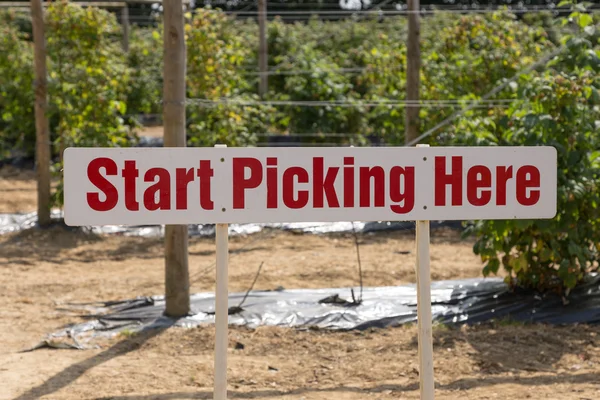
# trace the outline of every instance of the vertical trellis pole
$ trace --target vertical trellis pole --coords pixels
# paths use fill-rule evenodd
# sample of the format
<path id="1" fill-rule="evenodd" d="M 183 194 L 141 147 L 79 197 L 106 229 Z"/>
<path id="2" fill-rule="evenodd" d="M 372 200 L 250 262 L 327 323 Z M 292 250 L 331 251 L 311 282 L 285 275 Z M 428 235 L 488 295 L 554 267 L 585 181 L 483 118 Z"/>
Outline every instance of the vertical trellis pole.
<path id="1" fill-rule="evenodd" d="M 163 101 L 164 147 L 186 147 L 185 125 L 186 121 L 185 110 L 185 95 L 186 55 L 184 25 L 184 17 L 182 0 L 171 0 L 163 2 L 164 12 L 164 76 Z M 165 225 L 165 285 L 166 315 L 173 317 L 181 317 L 187 315 L 190 310 L 190 289 L 188 263 L 188 230 L 187 225 Z"/>

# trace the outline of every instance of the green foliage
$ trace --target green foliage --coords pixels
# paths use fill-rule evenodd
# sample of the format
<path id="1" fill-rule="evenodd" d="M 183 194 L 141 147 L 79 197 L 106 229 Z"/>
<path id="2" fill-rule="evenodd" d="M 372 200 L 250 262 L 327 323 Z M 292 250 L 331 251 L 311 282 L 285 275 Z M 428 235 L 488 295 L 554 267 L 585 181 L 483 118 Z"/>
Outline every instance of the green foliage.
<path id="1" fill-rule="evenodd" d="M 48 9 L 47 18 L 48 39 L 47 44 L 52 66 L 50 74 L 51 82 L 50 96 L 52 100 L 52 105 L 59 118 L 57 132 L 63 146 L 122 146 L 127 144 L 128 128 L 124 125 L 122 116 L 126 113 L 125 89 L 128 85 L 128 72 L 118 41 L 114 40 L 119 30 L 116 20 L 112 14 L 90 7 L 85 9 L 75 5 L 61 2 L 52 4 Z"/>
<path id="2" fill-rule="evenodd" d="M 20 32 L 26 35 L 22 37 L 32 41 L 32 26 L 31 15 L 28 10 L 18 10 L 7 8 L 6 9 L 0 8 L 0 25 L 10 25 L 15 28 Z"/>
<path id="3" fill-rule="evenodd" d="M 518 83 L 517 99 L 505 113 L 475 123 L 466 117 L 457 123 L 456 130 L 470 133 L 465 137 L 464 144 L 512 146 L 546 145 L 556 147 L 558 154 L 558 215 L 551 220 L 480 221 L 468 227 L 468 232 L 477 235 L 477 241 L 473 249 L 486 263 L 483 271 L 485 275 L 496 274 L 501 266 L 508 272 L 508 279 L 516 278 L 516 284 L 541 290 L 572 288 L 590 271 L 597 270 L 600 257 L 600 143 L 598 122 L 600 118 L 600 82 L 597 71 L 570 73 L 552 71 L 531 76 L 522 76 Z"/>
<path id="4" fill-rule="evenodd" d="M 285 77 L 284 90 L 276 99 L 287 101 L 304 101 L 340 103 L 344 103 L 358 100 L 357 96 L 353 95 L 351 82 L 348 76 L 338 71 L 340 67 L 335 62 L 325 55 L 316 51 L 309 43 L 299 47 L 295 54 L 295 63 L 280 67 L 280 71 L 297 69 L 303 71 L 310 71 L 309 73 L 291 74 Z M 360 107 L 350 107 L 346 105 L 300 106 L 293 104 L 285 108 L 285 113 L 289 120 L 288 129 L 298 133 L 321 132 L 343 132 L 356 133 L 362 131 Z"/>
<path id="5" fill-rule="evenodd" d="M 27 41 L 28 37 L 19 31 L 18 27 L 10 23 L 0 24 L 0 159 L 15 153 L 21 153 L 30 154 L 34 152 L 35 140 L 34 100 L 33 83 L 33 51 L 31 43 Z"/>
<path id="6" fill-rule="evenodd" d="M 490 15 L 481 15 L 463 16 L 455 20 L 440 32 L 438 40 L 434 42 L 430 52 L 424 56 L 423 67 L 423 98 L 427 100 L 474 100 L 486 94 L 506 79 L 514 76 L 517 72 L 530 65 L 549 51 L 553 46 L 543 29 L 531 27 L 516 20 L 513 15 L 506 13 L 495 13 Z M 449 107 L 444 108 L 425 108 L 421 110 L 422 125 L 424 130 L 430 128 L 456 110 Z M 471 117 L 488 115 L 489 109 L 480 109 L 469 114 Z M 449 139 L 442 135 L 431 143 L 443 144 Z M 511 92 L 505 91 L 501 97 L 509 96 Z"/>
<path id="7" fill-rule="evenodd" d="M 357 64 L 365 69 L 355 78 L 355 88 L 361 93 L 368 103 L 373 102 L 373 104 L 394 101 L 405 100 L 406 72 L 406 49 L 403 42 L 399 42 L 386 34 L 382 33 L 370 40 L 366 41 L 351 54 Z M 396 105 L 375 105 L 368 107 L 368 119 L 367 124 L 370 134 L 374 134 L 390 143 L 400 144 L 404 142 L 405 120 L 405 109 Z"/>
<path id="8" fill-rule="evenodd" d="M 104 147 L 127 146 L 133 138 L 128 127 L 124 122 L 123 116 L 126 112 L 126 89 L 128 85 L 128 71 L 118 39 L 119 27 L 113 14 L 91 7 L 85 9 L 70 3 L 60 2 L 49 5 L 47 15 L 47 46 L 50 59 L 50 88 L 51 110 L 57 121 L 55 129 L 58 151 L 70 146 Z M 55 195 L 55 203 L 62 204 L 62 184 Z"/>
<path id="9" fill-rule="evenodd" d="M 497 96 L 507 103 L 470 110 L 429 143 L 440 145 L 500 146 L 552 145 L 558 150 L 558 215 L 553 220 L 483 221 L 469 223 L 467 231 L 478 238 L 473 250 L 485 261 L 484 275 L 497 274 L 503 267 L 510 283 L 541 290 L 573 288 L 589 271 L 598 270 L 600 258 L 600 63 L 599 37 L 594 17 L 580 5 L 569 1 L 572 13 L 562 26 L 541 13 L 521 20 L 506 12 L 481 15 L 434 14 L 422 26 L 422 100 L 454 102 L 451 106 L 421 107 L 421 131 L 430 128 L 464 106 L 461 101 L 478 99 L 563 43 L 567 50 L 537 71 L 521 75 Z M 188 143 L 193 146 L 211 146 L 219 142 L 233 146 L 255 146 L 261 133 L 305 134 L 306 141 L 365 144 L 368 137 L 375 136 L 390 144 L 404 143 L 404 107 L 400 103 L 406 96 L 406 18 L 369 19 L 285 24 L 278 20 L 268 23 L 269 67 L 269 91 L 261 103 L 258 98 L 257 23 L 234 21 L 218 10 L 198 9 L 193 17 L 187 14 L 187 97 L 192 99 L 186 107 Z M 135 141 L 125 115 L 161 113 L 162 90 L 162 28 L 131 28 L 129 55 L 120 50 L 120 28 L 111 14 L 92 8 L 85 9 L 63 2 L 48 6 L 47 33 L 50 81 L 50 119 L 56 153 L 66 146 L 125 146 Z M 33 110 L 33 55 L 26 19 L 0 14 L 0 158 L 14 148 L 32 154 L 35 141 Z M 297 101 L 314 102 L 315 107 L 297 106 Z M 350 136 L 325 137 L 326 133 L 344 133 Z M 60 202 L 60 187 L 56 199 Z"/>
<path id="10" fill-rule="evenodd" d="M 250 49 L 244 42 L 242 37 L 238 36 L 232 26 L 233 22 L 224 13 L 207 9 L 200 9 L 196 14 L 191 22 L 185 26 L 187 45 L 187 90 L 190 97 L 214 100 L 243 93 L 248 87 L 248 82 L 239 71 L 245 59 L 250 53 Z"/>
<path id="11" fill-rule="evenodd" d="M 158 114 L 162 112 L 161 106 L 163 81 L 162 77 L 163 73 L 163 61 L 162 52 L 163 46 L 162 33 L 163 29 L 160 25 L 153 29 L 142 29 L 133 25 L 130 30 L 130 34 L 129 51 L 127 55 L 127 64 L 129 68 L 129 83 L 126 89 L 127 102 L 126 102 L 128 114 Z"/>
<path id="12" fill-rule="evenodd" d="M 254 144 L 257 140 L 256 133 L 267 132 L 269 125 L 271 109 L 260 104 L 241 105 L 236 103 L 256 102 L 258 98 L 247 94 L 251 86 L 243 72 L 243 65 L 252 53 L 241 36 L 237 35 L 232 25 L 233 21 L 221 12 L 208 9 L 200 9 L 191 22 L 185 26 L 187 45 L 187 87 L 188 97 L 199 100 L 187 106 L 188 142 L 191 146 L 212 146 L 216 144 L 226 144 L 230 146 L 245 146 Z M 212 105 L 210 101 L 218 101 Z"/>
<path id="13" fill-rule="evenodd" d="M 576 11 L 570 16 L 580 31 L 560 39 L 567 45 L 565 51 L 549 63 L 547 72 L 523 75 L 513 86 L 515 100 L 507 110 L 496 110 L 488 117 L 465 116 L 454 125 L 454 143 L 470 145 L 523 145 L 527 146 L 544 145 L 556 147 L 558 155 L 558 179 L 557 216 L 551 220 L 481 221 L 469 225 L 467 232 L 477 236 L 474 252 L 485 262 L 484 275 L 497 274 L 501 265 L 508 274 L 506 279 L 514 284 L 539 290 L 567 291 L 576 286 L 586 274 L 599 269 L 600 251 L 600 66 L 599 58 L 600 51 L 586 35 L 585 29 L 590 25 L 577 19 L 580 12 Z"/>
<path id="14" fill-rule="evenodd" d="M 263 105 L 245 104 L 258 101 L 258 96 L 237 96 L 228 103 L 218 104 L 210 106 L 198 105 L 189 105 L 188 110 L 188 145 L 193 146 L 213 146 L 217 144 L 224 144 L 235 147 L 250 146 L 255 144 L 258 139 L 258 134 L 267 132 L 275 112 L 273 108 Z"/>

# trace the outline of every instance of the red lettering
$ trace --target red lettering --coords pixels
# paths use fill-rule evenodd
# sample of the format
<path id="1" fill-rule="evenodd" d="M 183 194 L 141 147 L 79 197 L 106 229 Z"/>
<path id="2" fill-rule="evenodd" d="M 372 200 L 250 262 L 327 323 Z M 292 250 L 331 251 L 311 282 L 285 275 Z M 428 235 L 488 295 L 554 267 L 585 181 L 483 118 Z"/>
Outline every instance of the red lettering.
<path id="1" fill-rule="evenodd" d="M 324 208 L 324 198 L 326 196 L 329 207 L 336 208 L 340 206 L 334 186 L 335 180 L 340 167 L 329 167 L 327 173 L 324 177 L 324 163 L 322 157 L 315 157 L 313 160 L 313 206 L 316 208 Z"/>
<path id="2" fill-rule="evenodd" d="M 267 160 L 267 208 L 277 208 L 278 204 L 278 199 L 277 197 L 278 193 L 277 170 L 277 158 L 273 157 L 268 157 Z"/>
<path id="3" fill-rule="evenodd" d="M 487 167 L 480 165 L 476 165 L 469 169 L 467 176 L 467 198 L 470 203 L 475 206 L 483 206 L 489 203 L 492 197 L 491 190 L 482 190 L 485 188 L 490 188 L 492 179 L 491 172 Z"/>
<path id="4" fill-rule="evenodd" d="M 150 168 L 144 175 L 144 182 L 154 182 L 155 178 L 159 178 L 155 184 L 148 187 L 144 193 L 144 204 L 145 208 L 151 211 L 159 210 L 170 210 L 171 197 L 170 188 L 170 175 L 169 171 L 163 168 Z"/>
<path id="5" fill-rule="evenodd" d="M 108 158 L 96 158 L 89 163 L 87 170 L 87 174 L 89 181 L 101 191 L 107 198 L 103 201 L 100 200 L 99 193 L 92 193 L 88 192 L 86 195 L 88 204 L 94 211 L 108 211 L 114 208 L 118 201 L 118 192 L 114 185 L 113 185 L 100 173 L 100 169 L 104 168 L 107 176 L 118 174 L 118 169 L 116 163 L 112 160 Z"/>
<path id="6" fill-rule="evenodd" d="M 128 210 L 133 211 L 139 211 L 139 204 L 136 199 L 136 180 L 139 175 L 138 169 L 136 167 L 136 160 L 129 160 L 124 162 L 125 166 L 122 172 L 122 177 L 124 178 L 125 196 L 125 205 Z"/>
<path id="7" fill-rule="evenodd" d="M 185 168 L 176 168 L 176 210 L 183 210 L 187 209 L 188 191 L 187 192 L 188 184 L 194 180 L 194 171 L 193 167 L 188 170 Z"/>
<path id="8" fill-rule="evenodd" d="M 385 173 L 382 167 L 361 167 L 359 172 L 360 178 L 360 207 L 371 207 L 371 178 L 374 178 L 373 187 L 374 185 L 374 207 L 385 207 Z"/>
<path id="9" fill-rule="evenodd" d="M 462 205 L 462 156 L 453 156 L 452 161 L 451 174 L 446 173 L 446 156 L 437 156 L 435 159 L 435 206 L 446 206 L 446 186 L 450 184 L 451 192 L 452 206 L 458 206 Z"/>
<path id="10" fill-rule="evenodd" d="M 309 179 L 308 173 L 304 168 L 298 167 L 290 167 L 283 173 L 283 201 L 286 206 L 293 209 L 303 208 L 308 202 L 309 198 L 309 194 L 307 190 L 298 190 L 298 195 L 296 200 L 294 197 L 294 178 L 298 177 L 298 183 L 307 183 Z"/>
<path id="11" fill-rule="evenodd" d="M 233 209 L 243 209 L 245 206 L 245 189 L 252 189 L 258 187 L 261 183 L 263 178 L 262 165 L 258 159 L 252 158 L 233 158 Z M 246 179 L 245 174 L 246 168 L 249 168 L 250 172 L 250 176 Z"/>
<path id="12" fill-rule="evenodd" d="M 211 180 L 214 175 L 214 171 L 211 167 L 211 160 L 200 160 L 199 164 L 199 168 L 197 170 L 197 175 L 200 181 L 200 205 L 202 209 L 207 210 L 214 210 L 214 205 L 211 195 Z"/>
<path id="13" fill-rule="evenodd" d="M 496 169 L 496 176 L 497 174 L 496 183 L 496 204 L 502 206 L 506 205 L 506 185 L 507 181 L 513 177 L 513 167 L 498 166 Z"/>
<path id="14" fill-rule="evenodd" d="M 355 188 L 354 171 L 354 157 L 344 157 L 344 183 L 343 187 L 344 193 L 344 207 L 354 207 Z"/>
<path id="15" fill-rule="evenodd" d="M 405 214 L 413 210 L 415 198 L 415 174 L 414 167 L 409 167 L 403 168 L 395 165 L 390 171 L 390 201 L 397 203 L 402 203 L 402 205 L 398 204 L 391 205 L 389 209 L 398 214 Z"/>
<path id="16" fill-rule="evenodd" d="M 536 205 L 540 198 L 540 190 L 531 190 L 534 188 L 540 188 L 540 172 L 535 166 L 527 165 L 517 169 L 516 180 L 516 196 L 517 200 L 521 205 L 528 206 Z"/>

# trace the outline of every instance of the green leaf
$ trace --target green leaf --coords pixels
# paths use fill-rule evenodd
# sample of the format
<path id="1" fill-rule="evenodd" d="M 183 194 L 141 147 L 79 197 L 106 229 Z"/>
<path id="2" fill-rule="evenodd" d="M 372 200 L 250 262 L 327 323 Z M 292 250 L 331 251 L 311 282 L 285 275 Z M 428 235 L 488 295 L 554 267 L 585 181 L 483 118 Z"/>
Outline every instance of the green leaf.
<path id="1" fill-rule="evenodd" d="M 558 276 L 561 280 L 565 281 L 567 278 L 569 274 L 569 270 L 570 264 L 569 260 L 565 259 L 560 264 L 560 266 L 558 270 Z"/>
<path id="2" fill-rule="evenodd" d="M 492 274 L 496 275 L 499 269 L 500 263 L 498 259 L 497 258 L 493 258 L 489 260 L 486 266 L 491 274 Z"/>
<path id="3" fill-rule="evenodd" d="M 552 256 L 552 252 L 549 248 L 545 247 L 541 250 L 541 251 L 539 256 L 541 261 L 544 262 L 550 261 L 550 260 Z"/>
<path id="4" fill-rule="evenodd" d="M 578 248 L 574 242 L 570 241 L 569 240 L 568 246 L 568 250 L 570 255 L 572 256 L 576 256 L 578 253 Z"/>
<path id="5" fill-rule="evenodd" d="M 576 275 L 574 274 L 568 274 L 563 281 L 566 286 L 566 287 L 571 289 L 575 287 L 577 283 L 578 280 Z"/>
<path id="6" fill-rule="evenodd" d="M 581 13 L 580 15 L 579 13 L 578 24 L 581 28 L 584 28 L 592 24 L 593 22 L 593 17 L 589 14 L 585 13 Z"/>

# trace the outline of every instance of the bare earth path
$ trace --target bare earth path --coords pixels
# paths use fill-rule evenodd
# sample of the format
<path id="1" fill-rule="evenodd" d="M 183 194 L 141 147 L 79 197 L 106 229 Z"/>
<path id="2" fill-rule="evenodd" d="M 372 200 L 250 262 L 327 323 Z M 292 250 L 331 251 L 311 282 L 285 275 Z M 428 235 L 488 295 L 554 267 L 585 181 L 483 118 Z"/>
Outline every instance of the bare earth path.
<path id="1" fill-rule="evenodd" d="M 161 240 L 126 237 L 100 237 L 56 227 L 46 230 L 34 230 L 0 236 L 0 399 L 102 399 L 137 400 L 212 399 L 213 327 L 156 331 L 140 335 L 117 337 L 96 350 L 39 350 L 27 353 L 18 352 L 38 342 L 44 334 L 64 325 L 81 321 L 56 310 L 61 303 L 125 298 L 162 293 L 163 267 Z M 250 399 L 419 399 L 418 386 L 416 328 L 410 327 L 362 332 L 299 331 L 282 328 L 230 329 L 230 398 Z M 434 332 L 437 397 L 441 399 L 542 399 L 593 400 L 600 398 L 600 328 L 583 326 L 553 327 L 538 325 L 489 324 L 484 326 L 455 328 L 437 327 Z M 356 258 L 352 236 L 344 235 L 317 236 L 269 232 L 232 239 L 230 290 L 243 291 L 252 280 L 259 264 L 265 262 L 256 289 L 348 286 L 357 283 Z M 365 286 L 401 284 L 414 281 L 414 242 L 410 231 L 360 236 Z M 433 233 L 432 275 L 435 280 L 479 276 L 481 265 L 471 250 L 472 242 L 462 241 L 455 232 L 441 230 Z M 0 212 L 29 211 L 35 208 L 35 186 L 32 173 L 4 168 L 0 170 Z M 192 239 L 190 249 L 190 261 L 194 292 L 214 290 L 214 243 L 209 239 Z"/>

